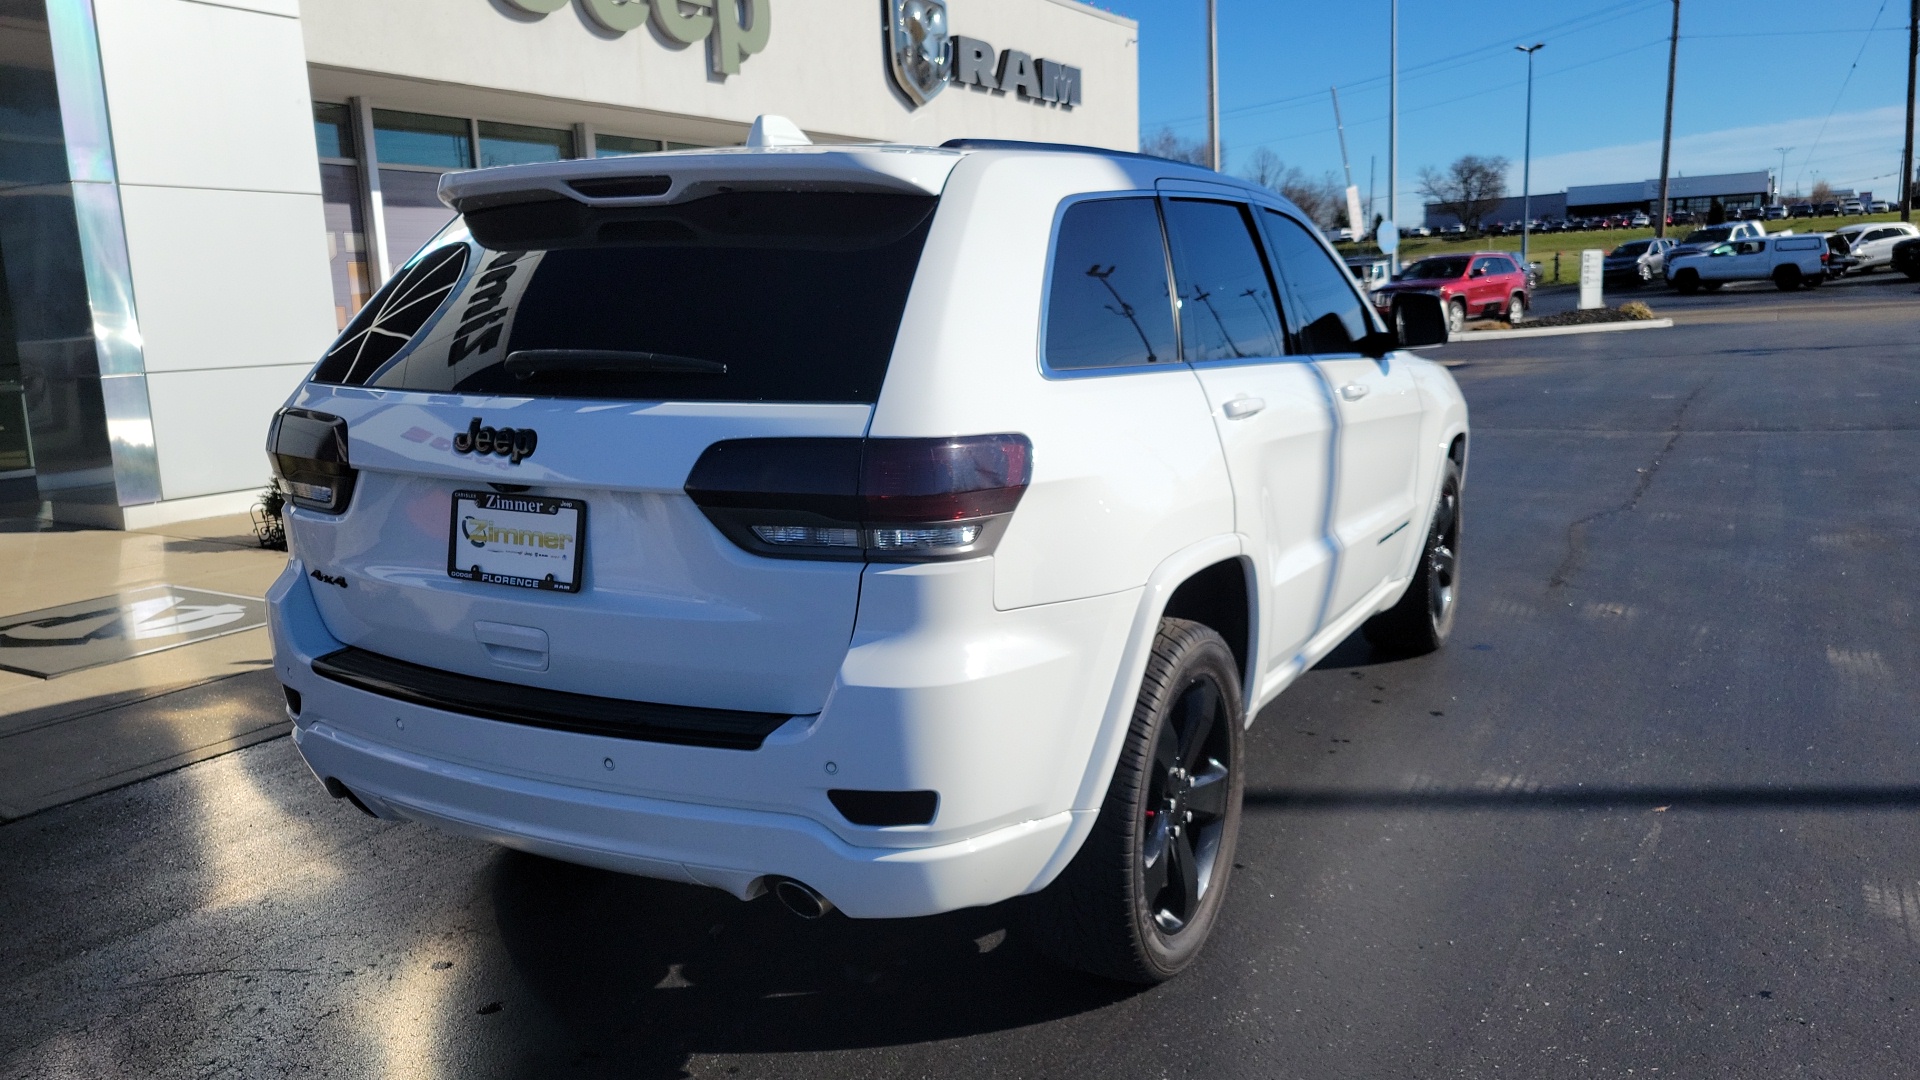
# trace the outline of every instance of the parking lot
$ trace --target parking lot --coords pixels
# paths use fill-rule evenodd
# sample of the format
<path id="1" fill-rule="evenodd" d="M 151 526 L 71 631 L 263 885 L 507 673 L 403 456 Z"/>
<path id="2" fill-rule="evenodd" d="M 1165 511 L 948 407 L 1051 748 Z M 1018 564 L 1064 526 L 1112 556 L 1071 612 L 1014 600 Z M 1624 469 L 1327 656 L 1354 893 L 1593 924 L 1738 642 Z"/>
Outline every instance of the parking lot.
<path id="1" fill-rule="evenodd" d="M 11 887 L 0 898 L 9 945 L 0 980 L 0 1075 L 263 1076 L 1013 1077 L 1896 1076 L 1908 1069 L 1920 1004 L 1920 650 L 1912 583 L 1920 577 L 1920 288 L 1883 273 L 1801 293 L 1742 285 L 1704 296 L 1636 295 L 1676 321 L 1672 329 L 1456 344 L 1445 353 L 1474 410 L 1460 620 L 1450 647 L 1425 659 L 1380 663 L 1354 639 L 1265 710 L 1252 731 L 1247 818 L 1225 916 L 1198 968 L 1144 993 L 1061 972 L 1037 958 L 1000 907 L 901 923 L 801 922 L 771 904 L 565 865 L 365 817 L 325 795 L 284 737 L 0 827 Z M 271 685 L 263 672 L 228 681 L 237 695 Z"/>

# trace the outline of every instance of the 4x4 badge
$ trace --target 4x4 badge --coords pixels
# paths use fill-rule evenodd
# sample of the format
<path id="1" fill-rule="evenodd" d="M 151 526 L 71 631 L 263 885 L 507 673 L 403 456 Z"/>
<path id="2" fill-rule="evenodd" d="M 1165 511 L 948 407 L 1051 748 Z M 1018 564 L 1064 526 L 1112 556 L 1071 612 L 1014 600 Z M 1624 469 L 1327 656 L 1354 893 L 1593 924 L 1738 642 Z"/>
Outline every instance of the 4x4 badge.
<path id="1" fill-rule="evenodd" d="M 515 465 L 534 454 L 537 444 L 537 432 L 530 428 L 521 429 L 482 427 L 480 418 L 474 417 L 466 431 L 455 434 L 452 440 L 453 449 L 460 454 L 475 453 L 509 457 Z"/>

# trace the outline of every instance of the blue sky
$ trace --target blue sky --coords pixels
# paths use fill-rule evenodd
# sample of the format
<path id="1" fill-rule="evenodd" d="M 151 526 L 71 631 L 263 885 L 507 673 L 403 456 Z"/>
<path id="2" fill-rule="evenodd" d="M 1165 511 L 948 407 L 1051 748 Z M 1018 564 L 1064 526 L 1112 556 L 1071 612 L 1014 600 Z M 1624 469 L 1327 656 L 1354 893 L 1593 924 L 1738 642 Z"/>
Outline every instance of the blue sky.
<path id="1" fill-rule="evenodd" d="M 1401 0 L 1400 219 L 1418 222 L 1417 170 L 1471 152 L 1512 158 L 1512 189 L 1518 193 L 1523 142 L 1525 59 L 1512 46 L 1545 41 L 1535 60 L 1533 190 L 1554 192 L 1573 184 L 1640 180 L 1658 174 L 1670 0 L 1559 0 L 1530 4 L 1466 4 L 1441 0 Z M 1904 115 L 1907 0 L 1683 0 L 1674 171 L 1693 174 L 1781 168 L 1778 147 L 1787 147 L 1786 190 L 1805 190 L 1817 179 L 1891 198 L 1895 194 Z M 1386 211 L 1388 0 L 1219 0 L 1222 128 L 1232 172 L 1260 145 L 1314 174 L 1342 169 L 1328 88 L 1338 84 L 1354 178 L 1365 195 L 1373 162 L 1377 211 Z M 1166 127 L 1190 139 L 1205 137 L 1205 0 L 1096 0 L 1139 21 L 1142 136 Z"/>

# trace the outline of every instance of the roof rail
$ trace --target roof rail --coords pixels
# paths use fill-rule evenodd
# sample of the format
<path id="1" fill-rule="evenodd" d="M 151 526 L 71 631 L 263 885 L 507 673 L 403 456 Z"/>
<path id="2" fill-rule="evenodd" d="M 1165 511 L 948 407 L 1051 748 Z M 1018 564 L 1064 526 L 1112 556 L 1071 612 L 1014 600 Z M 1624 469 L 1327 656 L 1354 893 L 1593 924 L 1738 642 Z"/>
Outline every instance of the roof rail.
<path id="1" fill-rule="evenodd" d="M 1088 154 L 1172 162 L 1202 169 L 1205 167 L 1156 155 L 1075 144 L 999 139 L 955 138 L 940 144 L 941 149 L 968 150 L 998 150 Z"/>

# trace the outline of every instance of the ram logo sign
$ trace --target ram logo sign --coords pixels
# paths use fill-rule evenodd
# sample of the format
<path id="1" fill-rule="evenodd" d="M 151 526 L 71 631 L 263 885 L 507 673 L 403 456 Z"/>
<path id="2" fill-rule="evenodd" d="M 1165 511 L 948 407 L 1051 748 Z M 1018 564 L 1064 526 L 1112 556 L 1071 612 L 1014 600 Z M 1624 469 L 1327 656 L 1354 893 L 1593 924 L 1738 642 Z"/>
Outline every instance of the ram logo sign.
<path id="1" fill-rule="evenodd" d="M 924 105 L 944 88 L 951 75 L 947 5 L 944 0 L 890 0 L 890 58 L 895 79 L 916 105 Z"/>
<path id="2" fill-rule="evenodd" d="M 927 104 L 948 82 L 981 88 L 1069 108 L 1082 104 L 1080 68 L 1013 49 L 999 51 L 982 39 L 950 33 L 947 0 L 889 0 L 887 38 L 892 69 L 897 83 L 916 106 Z"/>

